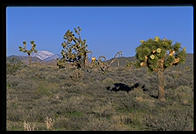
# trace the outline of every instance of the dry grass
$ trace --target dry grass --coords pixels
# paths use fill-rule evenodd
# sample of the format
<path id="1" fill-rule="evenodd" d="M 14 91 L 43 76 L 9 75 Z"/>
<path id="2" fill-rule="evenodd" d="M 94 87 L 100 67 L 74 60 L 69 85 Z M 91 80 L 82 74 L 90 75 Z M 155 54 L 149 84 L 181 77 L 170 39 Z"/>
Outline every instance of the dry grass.
<path id="1" fill-rule="evenodd" d="M 27 131 L 35 131 L 35 124 L 24 121 L 24 130 Z"/>
<path id="2" fill-rule="evenodd" d="M 54 119 L 48 117 L 47 116 L 45 121 L 47 130 L 52 130 L 53 129 Z"/>

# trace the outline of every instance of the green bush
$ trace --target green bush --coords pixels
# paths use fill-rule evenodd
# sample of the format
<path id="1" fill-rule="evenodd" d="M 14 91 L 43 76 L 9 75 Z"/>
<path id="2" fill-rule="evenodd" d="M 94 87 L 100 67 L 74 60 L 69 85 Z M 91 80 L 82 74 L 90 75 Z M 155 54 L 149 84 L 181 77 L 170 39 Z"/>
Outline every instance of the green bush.
<path id="1" fill-rule="evenodd" d="M 13 63 L 7 63 L 6 66 L 6 74 L 9 75 L 7 74 L 15 75 L 15 73 L 19 70 L 23 68 L 23 64 L 21 63 L 11 64 Z"/>

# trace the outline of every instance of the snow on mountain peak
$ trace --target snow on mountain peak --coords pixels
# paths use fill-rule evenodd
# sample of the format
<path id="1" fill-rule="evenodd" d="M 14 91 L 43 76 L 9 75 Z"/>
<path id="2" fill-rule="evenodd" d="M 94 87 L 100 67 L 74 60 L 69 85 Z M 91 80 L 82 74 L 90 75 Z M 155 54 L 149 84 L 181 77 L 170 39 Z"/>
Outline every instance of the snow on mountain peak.
<path id="1" fill-rule="evenodd" d="M 36 57 L 40 59 L 43 60 L 54 55 L 54 54 L 48 51 L 38 51 L 38 52 L 33 54 L 33 55 L 31 56 Z"/>

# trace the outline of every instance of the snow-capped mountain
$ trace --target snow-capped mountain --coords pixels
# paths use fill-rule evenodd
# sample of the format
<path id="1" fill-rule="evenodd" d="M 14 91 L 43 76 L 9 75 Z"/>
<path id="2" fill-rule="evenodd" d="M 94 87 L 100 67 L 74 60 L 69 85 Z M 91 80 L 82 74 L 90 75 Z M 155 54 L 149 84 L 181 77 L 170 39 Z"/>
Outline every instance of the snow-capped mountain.
<path id="1" fill-rule="evenodd" d="M 60 55 L 57 54 L 53 55 L 43 60 L 46 62 L 52 61 L 53 60 L 57 60 L 55 59 L 62 57 Z"/>
<path id="2" fill-rule="evenodd" d="M 50 57 L 56 55 L 48 51 L 38 51 L 38 52 L 33 54 L 32 57 L 36 57 L 42 60 L 44 60 Z"/>

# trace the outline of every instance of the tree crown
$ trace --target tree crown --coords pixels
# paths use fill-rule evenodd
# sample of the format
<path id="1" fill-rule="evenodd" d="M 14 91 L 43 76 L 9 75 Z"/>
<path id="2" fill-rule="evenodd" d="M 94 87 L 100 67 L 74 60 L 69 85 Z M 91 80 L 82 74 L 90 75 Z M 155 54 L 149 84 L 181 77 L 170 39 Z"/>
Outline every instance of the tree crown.
<path id="1" fill-rule="evenodd" d="M 26 45 L 26 41 L 23 41 L 23 45 L 25 45 L 23 47 L 19 46 L 19 51 L 26 53 L 29 55 L 31 55 L 32 52 L 38 53 L 37 52 L 36 48 L 35 50 L 36 44 L 33 42 L 35 41 L 32 41 L 30 42 L 32 47 L 31 48 L 30 50 L 27 50 Z"/>
<path id="2" fill-rule="evenodd" d="M 136 57 L 137 59 L 136 66 L 140 67 L 144 67 L 146 66 L 149 70 L 150 71 L 163 71 L 167 68 L 173 65 L 176 65 L 180 63 L 184 63 L 186 56 L 186 50 L 184 47 L 182 50 L 181 45 L 179 42 L 174 43 L 176 44 L 171 44 L 174 42 L 171 40 L 169 40 L 165 38 L 163 39 L 158 38 L 160 37 L 156 37 L 153 39 L 149 39 L 145 41 L 143 40 L 139 41 L 141 42 L 140 46 L 136 48 Z"/>

